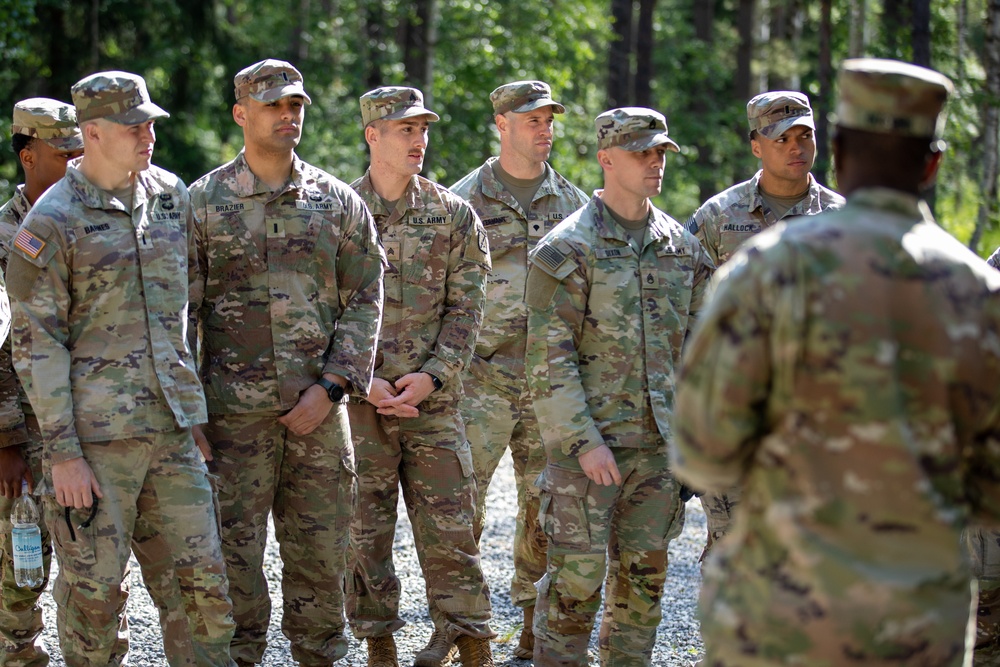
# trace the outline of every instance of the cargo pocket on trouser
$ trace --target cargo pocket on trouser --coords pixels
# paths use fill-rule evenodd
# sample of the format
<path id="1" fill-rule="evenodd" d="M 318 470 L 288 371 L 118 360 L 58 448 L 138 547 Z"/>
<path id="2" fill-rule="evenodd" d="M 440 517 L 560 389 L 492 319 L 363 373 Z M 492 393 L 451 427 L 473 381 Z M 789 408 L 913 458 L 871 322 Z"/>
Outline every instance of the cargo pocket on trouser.
<path id="1" fill-rule="evenodd" d="M 542 529 L 548 538 L 550 545 L 557 549 L 571 551 L 589 551 L 591 546 L 590 531 L 586 502 L 588 485 L 590 481 L 583 472 L 547 466 L 539 477 L 536 483 L 541 492 L 539 519 Z"/>
<path id="2" fill-rule="evenodd" d="M 684 528 L 686 517 L 686 505 L 680 498 L 680 483 L 672 478 L 668 481 L 671 485 L 670 502 L 666 511 L 673 513 L 667 527 L 664 541 L 668 542 L 680 536 Z"/>
<path id="3" fill-rule="evenodd" d="M 355 511 L 358 500 L 358 476 L 354 456 L 353 447 L 346 447 L 341 457 L 341 473 L 339 477 L 339 485 L 337 498 L 336 521 L 336 527 L 339 535 L 343 535 L 346 543 L 349 538 L 349 530 L 351 521 Z"/>

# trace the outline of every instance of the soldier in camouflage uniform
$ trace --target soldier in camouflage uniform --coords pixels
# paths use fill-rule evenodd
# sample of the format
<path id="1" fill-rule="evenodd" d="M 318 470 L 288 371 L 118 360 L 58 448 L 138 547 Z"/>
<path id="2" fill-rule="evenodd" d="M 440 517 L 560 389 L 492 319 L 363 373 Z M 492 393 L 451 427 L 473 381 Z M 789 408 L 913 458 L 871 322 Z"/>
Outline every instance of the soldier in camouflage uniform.
<path id="1" fill-rule="evenodd" d="M 478 544 L 485 522 L 485 504 L 490 480 L 506 449 L 510 447 L 519 502 L 514 539 L 514 574 L 510 590 L 512 602 L 524 610 L 524 624 L 515 657 L 531 659 L 533 648 L 532 622 L 536 592 L 535 583 L 545 572 L 546 541 L 538 523 L 538 491 L 532 484 L 546 463 L 526 379 L 524 357 L 528 313 L 523 303 L 529 252 L 546 232 L 587 202 L 587 196 L 546 163 L 552 146 L 554 114 L 564 114 L 565 108 L 553 100 L 549 86 L 540 81 L 520 81 L 502 85 L 491 93 L 495 121 L 500 135 L 500 153 L 453 185 L 452 191 L 469 201 L 480 217 L 489 236 L 493 268 L 489 277 L 484 321 L 472 360 L 463 376 L 465 395 L 460 404 L 472 450 L 478 486 L 475 532 Z"/>
<path id="2" fill-rule="evenodd" d="M 282 557 L 283 632 L 290 639 L 293 658 L 302 666 L 329 665 L 347 653 L 343 607 L 345 560 L 356 487 L 355 460 L 345 404 L 349 390 L 367 396 L 370 386 L 382 307 L 382 267 L 385 260 L 372 219 L 362 201 L 345 183 L 299 159 L 294 150 L 300 140 L 307 97 L 300 72 L 287 62 L 268 59 L 241 70 L 235 77 L 234 121 L 243 128 L 245 147 L 235 159 L 199 179 L 191 187 L 205 294 L 195 305 L 202 332 L 202 372 L 210 420 L 205 432 L 219 486 L 223 542 L 237 627 L 231 653 L 240 666 L 261 662 L 266 646 L 271 607 L 263 566 L 268 514 L 272 514 Z"/>
<path id="3" fill-rule="evenodd" d="M 25 415 L 32 414 L 14 373 L 9 338 L 0 349 L 0 546 L 2 561 L 0 579 L 0 666 L 42 667 L 48 663 L 48 656 L 41 641 L 42 612 L 37 600 L 47 585 L 51 553 L 51 542 L 44 518 L 39 524 L 42 534 L 44 581 L 37 589 L 22 589 L 15 584 L 10 537 L 12 528 L 9 519 L 14 499 L 21 495 L 23 478 L 33 490 L 42 480 L 42 444 L 40 438 L 29 438 Z M 70 105 L 46 98 L 31 98 L 17 103 L 14 108 L 11 145 L 25 172 L 25 183 L 18 186 L 13 197 L 0 209 L 0 270 L 6 270 L 10 247 L 19 226 L 38 197 L 65 174 L 66 162 L 82 154 L 83 143 L 76 121 L 75 109 Z"/>
<path id="4" fill-rule="evenodd" d="M 586 665 L 588 643 L 607 571 L 610 575 L 604 590 L 605 612 L 600 631 L 600 656 L 602 665 L 649 665 L 661 610 L 669 541 L 680 533 L 685 516 L 679 485 L 670 473 L 667 456 L 674 367 L 679 360 L 681 347 L 699 310 L 713 265 L 698 241 L 677 222 L 651 204 L 649 198 L 660 192 L 666 151 L 679 149 L 668 135 L 664 117 L 656 111 L 635 107 L 610 110 L 597 117 L 598 161 L 604 171 L 605 186 L 588 204 L 545 236 L 531 254 L 526 299 L 528 309 L 527 372 L 548 462 L 537 482 L 541 490 L 540 520 L 548 540 L 548 569 L 539 583 L 534 629 L 536 666 Z M 608 571 L 608 549 L 612 542 L 619 565 Z"/>
<path id="5" fill-rule="evenodd" d="M 20 495 L 22 478 L 28 481 L 30 489 L 43 479 L 42 442 L 37 420 L 22 386 L 16 380 L 8 339 L 0 352 L 0 493 L 0 545 L 3 551 L 2 588 L 0 592 L 0 667 L 45 665 L 48 657 L 41 642 L 42 616 L 37 602 L 41 591 L 46 587 L 51 555 L 51 543 L 43 514 L 39 525 L 42 533 L 44 581 L 36 590 L 16 587 L 9 538 L 11 527 L 9 519 L 13 499 Z M 67 161 L 82 155 L 83 144 L 73 106 L 46 98 L 31 98 L 17 103 L 14 107 L 11 144 L 25 171 L 25 181 L 0 211 L 0 268 L 6 269 L 10 248 L 21 222 L 40 195 L 65 175 Z M 137 516 L 132 545 L 151 595 L 159 610 L 166 657 L 171 664 L 195 664 L 189 629 L 169 549 L 144 516 Z M 128 648 L 128 623 L 124 610 L 129 591 L 127 574 L 123 580 L 119 615 L 121 623 L 116 651 L 124 655 Z"/>
<path id="6" fill-rule="evenodd" d="M 761 160 L 761 169 L 749 180 L 735 185 L 707 200 L 687 223 L 688 229 L 698 237 L 716 264 L 721 265 L 749 238 L 781 220 L 810 215 L 843 207 L 844 198 L 819 184 L 811 175 L 816 149 L 813 113 L 807 95 L 792 91 L 770 91 L 756 96 L 746 105 L 752 154 Z M 700 499 L 707 518 L 707 542 L 701 557 L 703 563 L 715 542 L 728 532 L 733 512 L 739 501 L 738 488 L 732 488 L 720 493 L 704 493 Z"/>
<path id="7" fill-rule="evenodd" d="M 136 525 L 144 518 L 167 552 L 157 562 L 173 562 L 190 633 L 183 663 L 231 666 L 228 649 L 233 627 L 212 488 L 190 428 L 206 419 L 204 397 L 187 341 L 189 289 L 197 289 L 196 270 L 193 227 L 188 191 L 177 177 L 150 164 L 155 138 L 153 122 L 169 115 L 150 101 L 143 78 L 124 72 L 100 72 L 78 82 L 71 90 L 87 151 L 29 212 L 11 245 L 7 281 L 14 313 L 14 363 L 38 422 L 46 471 L 43 502 L 60 569 L 53 589 L 61 647 L 67 664 L 117 665 L 125 659 L 117 632 L 123 599 L 121 587 Z"/>
<path id="8" fill-rule="evenodd" d="M 845 60 L 840 72 L 834 152 L 838 182 L 848 198 L 843 209 L 768 230 L 751 240 L 719 271 L 717 288 L 686 351 L 677 393 L 674 464 L 677 475 L 695 487 L 719 490 L 740 483 L 744 502 L 728 538 L 720 543 L 706 563 L 701 606 L 707 666 L 816 665 L 962 665 L 971 599 L 969 571 L 956 544 L 967 519 L 993 528 L 1000 520 L 1000 344 L 1000 276 L 939 227 L 918 194 L 935 176 L 941 154 L 942 108 L 952 86 L 945 76 L 894 60 Z"/>
<path id="9" fill-rule="evenodd" d="M 416 655 L 416 667 L 437 667 L 450 659 L 457 642 L 464 665 L 492 665 L 489 590 L 480 567 L 479 550 L 472 530 L 477 497 L 472 458 L 458 404 L 462 394 L 461 373 L 469 362 L 482 321 L 486 279 L 490 264 L 487 235 L 471 206 L 444 188 L 420 176 L 430 124 L 440 118 L 424 106 L 421 91 L 404 87 L 382 87 L 360 97 L 362 122 L 372 161 L 366 174 L 352 184 L 372 213 L 387 256 L 382 338 L 369 395 L 353 397 L 348 409 L 358 462 L 359 500 L 351 529 L 352 575 L 348 577 L 348 614 L 356 637 L 367 637 L 370 667 L 398 666 L 392 633 L 404 625 L 398 614 L 400 586 L 391 561 L 400 484 L 413 527 L 415 547 L 426 583 L 428 604 L 434 630 L 427 647 Z"/>

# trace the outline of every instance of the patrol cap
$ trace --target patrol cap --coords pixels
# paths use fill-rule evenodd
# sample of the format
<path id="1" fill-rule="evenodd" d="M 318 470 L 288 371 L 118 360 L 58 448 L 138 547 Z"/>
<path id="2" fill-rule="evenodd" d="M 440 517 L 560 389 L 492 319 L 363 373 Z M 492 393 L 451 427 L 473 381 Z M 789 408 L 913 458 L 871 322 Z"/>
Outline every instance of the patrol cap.
<path id="1" fill-rule="evenodd" d="M 518 113 L 523 113 L 547 106 L 552 106 L 554 113 L 565 113 L 565 107 L 552 99 L 551 90 L 548 84 L 540 81 L 518 81 L 499 86 L 491 93 L 490 98 L 494 108 L 494 116 L 511 111 Z"/>
<path id="2" fill-rule="evenodd" d="M 794 126 L 804 126 L 815 130 L 814 118 L 808 97 L 800 92 L 792 91 L 770 91 L 758 95 L 751 99 L 747 105 L 747 116 L 750 130 L 758 133 L 768 139 L 775 140 Z"/>
<path id="3" fill-rule="evenodd" d="M 29 98 L 16 103 L 13 111 L 12 134 L 18 134 L 39 139 L 58 151 L 77 151 L 83 148 L 82 135 L 77 124 L 75 108 L 71 105 L 49 98 Z"/>
<path id="4" fill-rule="evenodd" d="M 665 144 L 668 150 L 679 152 L 679 146 L 669 137 L 665 117 L 658 112 L 651 109 L 639 107 L 625 107 L 605 111 L 596 118 L 595 125 L 597 132 L 599 150 L 614 147 L 619 147 L 628 151 L 639 151 Z"/>
<path id="5" fill-rule="evenodd" d="M 424 107 L 423 96 L 420 90 L 408 87 L 388 86 L 371 90 L 360 97 L 360 103 L 363 127 L 378 119 L 393 120 L 421 116 L 427 116 L 432 123 L 440 120 L 438 115 Z"/>
<path id="6" fill-rule="evenodd" d="M 954 89 L 950 80 L 942 74 L 926 68 L 893 60 L 866 58 L 844 60 L 838 73 L 839 95 L 836 111 L 838 127 L 892 135 L 938 139 L 942 136 L 946 117 L 942 108 Z"/>
<path id="7" fill-rule="evenodd" d="M 104 119 L 124 125 L 136 125 L 153 119 L 169 117 L 170 114 L 151 101 L 144 79 L 140 75 L 119 71 L 105 71 L 90 75 L 75 83 L 71 90 L 72 99 L 76 109 L 77 118 L 80 123 L 97 119 Z"/>
<path id="8" fill-rule="evenodd" d="M 246 96 L 263 103 L 273 102 L 284 97 L 296 95 L 303 97 L 307 105 L 312 103 L 303 86 L 303 78 L 300 72 L 288 62 L 274 59 L 266 59 L 242 69 L 234 78 L 235 96 L 237 101 Z"/>

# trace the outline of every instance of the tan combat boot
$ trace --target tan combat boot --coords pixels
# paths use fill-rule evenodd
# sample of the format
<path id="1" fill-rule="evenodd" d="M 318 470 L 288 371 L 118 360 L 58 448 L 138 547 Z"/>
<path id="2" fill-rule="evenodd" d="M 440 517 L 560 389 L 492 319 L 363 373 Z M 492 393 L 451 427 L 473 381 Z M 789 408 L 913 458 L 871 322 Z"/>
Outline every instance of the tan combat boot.
<path id="1" fill-rule="evenodd" d="M 494 667 L 494 664 L 490 640 L 486 638 L 476 638 L 465 635 L 461 635 L 457 638 L 456 643 L 459 649 L 462 667 Z"/>
<path id="2" fill-rule="evenodd" d="M 435 629 L 425 647 L 417 653 L 414 659 L 414 667 L 445 667 L 452 662 L 458 653 L 458 648 L 454 643 L 450 642 L 444 632 Z"/>
<path id="3" fill-rule="evenodd" d="M 391 635 L 379 637 L 367 637 L 368 655 L 367 667 L 399 667 L 398 663 L 396 646 L 393 637 Z"/>
<path id="4" fill-rule="evenodd" d="M 520 636 L 518 646 L 514 648 L 513 655 L 519 659 L 530 660 L 533 658 L 534 639 L 533 629 L 534 605 L 523 608 L 524 618 L 523 627 Z"/>

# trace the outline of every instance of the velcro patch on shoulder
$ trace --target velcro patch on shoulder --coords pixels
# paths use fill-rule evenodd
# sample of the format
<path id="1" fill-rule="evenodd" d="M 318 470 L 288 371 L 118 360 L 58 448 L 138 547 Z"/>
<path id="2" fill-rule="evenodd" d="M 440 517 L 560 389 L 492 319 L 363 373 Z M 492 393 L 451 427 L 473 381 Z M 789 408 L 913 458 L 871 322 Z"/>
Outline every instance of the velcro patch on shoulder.
<path id="1" fill-rule="evenodd" d="M 547 310 L 554 294 L 561 281 L 543 269 L 539 264 L 529 269 L 526 286 L 525 301 L 528 306 L 541 310 Z"/>
<path id="2" fill-rule="evenodd" d="M 11 300 L 18 301 L 25 301 L 31 296 L 35 282 L 43 267 L 37 265 L 18 254 L 13 254 L 9 259 L 6 281 L 7 293 Z"/>

